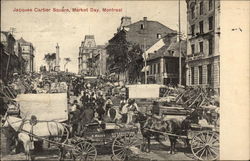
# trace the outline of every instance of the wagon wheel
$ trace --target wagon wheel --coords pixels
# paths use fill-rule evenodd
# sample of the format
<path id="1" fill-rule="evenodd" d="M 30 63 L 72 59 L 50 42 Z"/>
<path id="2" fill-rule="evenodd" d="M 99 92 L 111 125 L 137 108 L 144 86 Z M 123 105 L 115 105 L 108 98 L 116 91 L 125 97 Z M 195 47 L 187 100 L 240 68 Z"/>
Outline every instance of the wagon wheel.
<path id="1" fill-rule="evenodd" d="M 204 131 L 202 132 L 201 132 L 195 136 L 194 137 L 191 142 L 191 149 L 193 154 L 197 159 L 202 160 L 214 160 L 218 159 L 219 155 L 219 137 L 218 133 L 211 131 Z"/>
<path id="2" fill-rule="evenodd" d="M 83 161 L 93 161 L 95 160 L 97 155 L 97 151 L 95 147 L 90 143 L 85 141 L 78 143 L 73 150 L 73 155 L 74 159 L 78 161 L 78 160 Z"/>
<path id="3" fill-rule="evenodd" d="M 127 135 L 123 135 L 117 136 L 113 142 L 112 147 L 113 156 L 114 156 L 116 160 L 128 160 L 132 155 L 137 153 L 140 148 L 141 143 L 140 142 L 139 138 L 134 135 L 136 134 L 129 134 Z"/>

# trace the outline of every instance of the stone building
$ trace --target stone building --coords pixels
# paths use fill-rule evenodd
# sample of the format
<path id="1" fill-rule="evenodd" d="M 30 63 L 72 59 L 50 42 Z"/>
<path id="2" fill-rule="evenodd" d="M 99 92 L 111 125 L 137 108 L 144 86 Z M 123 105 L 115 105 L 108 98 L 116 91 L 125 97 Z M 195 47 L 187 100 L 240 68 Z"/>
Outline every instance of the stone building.
<path id="1" fill-rule="evenodd" d="M 89 75 L 91 71 L 90 70 L 90 64 L 88 64 L 90 59 L 92 59 L 92 57 L 96 49 L 96 44 L 95 40 L 94 35 L 85 35 L 84 41 L 82 41 L 81 46 L 79 48 L 78 66 L 78 73 L 81 74 Z"/>
<path id="2" fill-rule="evenodd" d="M 186 85 L 191 86 L 199 86 L 207 88 L 212 88 L 216 91 L 219 91 L 220 87 L 220 54 L 219 49 L 220 27 L 220 0 L 186 0 L 187 8 L 188 32 L 187 47 L 186 72 L 186 79 L 187 77 Z"/>
<path id="3" fill-rule="evenodd" d="M 174 33 L 176 33 L 176 31 L 171 29 L 157 21 L 152 21 L 147 19 L 147 17 L 143 17 L 143 19 L 133 23 L 131 23 L 131 18 L 129 17 L 122 17 L 121 19 L 121 23 L 117 30 L 117 32 L 109 41 L 108 47 L 111 46 L 119 46 L 119 37 L 123 37 L 124 36 L 120 36 L 125 34 L 126 43 L 127 41 L 131 46 L 135 45 L 139 45 L 139 46 L 142 51 L 146 50 L 145 51 L 162 38 L 169 34 Z M 118 69 L 117 65 L 114 64 L 117 62 L 112 61 L 108 61 L 107 67 L 112 67 L 114 68 L 109 68 L 109 73 L 115 73 L 119 76 L 119 81 L 128 82 L 128 71 L 120 72 Z M 106 53 L 110 56 L 107 58 L 112 60 L 110 57 L 116 55 L 114 54 Z"/>
<path id="4" fill-rule="evenodd" d="M 1 79 L 6 82 L 12 75 L 14 73 L 19 71 L 19 62 L 18 55 L 15 54 L 15 48 L 14 48 L 16 40 L 15 39 L 11 33 L 7 32 L 1 31 L 1 37 L 0 50 L 1 54 L 0 55 L 0 79 Z"/>
<path id="5" fill-rule="evenodd" d="M 176 31 L 171 29 L 157 21 L 152 21 L 147 19 L 147 17 L 143 17 L 143 20 L 138 21 L 134 23 L 131 23 L 131 18 L 129 17 L 122 17 L 121 22 L 121 24 L 118 30 L 118 31 L 122 30 L 122 29 L 126 31 L 126 37 L 127 41 L 133 44 L 139 44 L 142 50 L 143 49 L 145 44 L 145 50 L 152 46 L 154 44 L 160 39 L 171 33 L 176 33 Z"/>
<path id="6" fill-rule="evenodd" d="M 26 60 L 23 58 L 22 53 L 22 49 L 20 43 L 17 41 L 15 41 L 14 48 L 14 52 L 15 54 L 18 58 L 18 71 L 21 75 L 22 74 L 25 72 Z"/>
<path id="7" fill-rule="evenodd" d="M 96 45 L 94 35 L 86 35 L 84 40 L 79 48 L 78 67 L 78 73 L 81 74 L 91 76 L 104 75 L 106 72 L 106 51 L 105 46 L 101 45 Z"/>
<path id="8" fill-rule="evenodd" d="M 147 77 L 148 83 L 159 84 L 169 85 L 169 84 L 173 85 L 177 85 L 179 80 L 179 43 L 177 42 L 177 38 L 176 34 L 172 34 L 169 36 L 167 36 L 159 40 L 159 41 L 146 51 L 147 57 L 147 65 L 146 69 L 147 73 Z M 185 67 L 186 45 L 186 41 L 181 41 L 182 64 L 182 75 L 186 74 L 185 73 Z M 144 78 L 145 67 L 142 69 L 144 70 L 142 76 L 142 82 L 144 81 L 145 77 Z M 182 82 L 184 82 L 186 77 L 182 77 Z"/>
<path id="9" fill-rule="evenodd" d="M 35 49 L 32 43 L 28 42 L 21 37 L 18 41 L 19 42 L 22 49 L 22 57 L 25 59 L 26 63 L 25 72 L 34 72 L 34 57 L 35 57 L 34 53 Z"/>

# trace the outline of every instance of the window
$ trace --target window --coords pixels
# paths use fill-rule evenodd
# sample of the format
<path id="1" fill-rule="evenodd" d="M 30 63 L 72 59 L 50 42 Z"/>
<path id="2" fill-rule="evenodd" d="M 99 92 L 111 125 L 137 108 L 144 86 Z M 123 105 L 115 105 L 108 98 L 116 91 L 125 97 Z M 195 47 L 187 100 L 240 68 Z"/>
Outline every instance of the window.
<path id="1" fill-rule="evenodd" d="M 167 73 L 178 73 L 179 68 L 178 70 L 179 67 L 178 64 L 179 66 L 178 61 L 176 62 L 168 61 L 170 62 L 166 63 L 166 69 Z"/>
<path id="2" fill-rule="evenodd" d="M 209 0 L 209 12 L 212 8 L 212 2 L 213 4 L 212 0 Z"/>
<path id="3" fill-rule="evenodd" d="M 195 36 L 195 25 L 192 25 L 191 28 L 191 32 L 192 36 Z"/>
<path id="4" fill-rule="evenodd" d="M 202 84 L 202 74 L 203 76 L 202 70 L 202 66 L 199 66 L 199 84 Z"/>
<path id="5" fill-rule="evenodd" d="M 142 29 L 144 29 L 144 25 L 142 23 L 140 27 Z"/>
<path id="6" fill-rule="evenodd" d="M 157 39 L 160 39 L 161 38 L 161 34 L 158 33 L 157 35 Z"/>
<path id="7" fill-rule="evenodd" d="M 154 73 L 152 74 L 156 74 L 156 64 L 154 64 Z"/>
<path id="8" fill-rule="evenodd" d="M 200 22 L 199 23 L 200 33 L 203 33 L 203 21 L 202 21 Z"/>
<path id="9" fill-rule="evenodd" d="M 200 2 L 200 15 L 204 14 L 203 13 L 203 2 L 204 1 Z"/>
<path id="10" fill-rule="evenodd" d="M 203 52 L 203 42 L 199 42 L 200 52 Z"/>
<path id="11" fill-rule="evenodd" d="M 208 44 L 209 48 L 208 54 L 211 55 L 212 55 L 213 51 L 213 40 L 211 39 L 208 40 L 209 46 Z"/>
<path id="12" fill-rule="evenodd" d="M 160 70 L 160 63 L 158 63 L 158 73 L 162 72 Z"/>
<path id="13" fill-rule="evenodd" d="M 211 84 L 211 83 L 212 79 L 211 81 L 212 75 L 212 69 L 211 64 L 208 64 L 207 67 L 207 84 Z"/>
<path id="14" fill-rule="evenodd" d="M 194 54 L 195 52 L 195 44 L 192 44 L 191 47 L 191 53 Z"/>
<path id="15" fill-rule="evenodd" d="M 152 70 L 153 66 L 151 64 L 150 67 L 150 74 L 152 74 L 153 68 Z"/>
<path id="16" fill-rule="evenodd" d="M 213 16 L 209 17 L 209 30 L 212 30 L 213 28 Z"/>
<path id="17" fill-rule="evenodd" d="M 195 16 L 195 6 L 193 6 L 195 5 L 191 6 L 191 18 L 193 19 Z"/>
<path id="18" fill-rule="evenodd" d="M 194 67 L 191 67 L 191 84 L 194 84 Z"/>

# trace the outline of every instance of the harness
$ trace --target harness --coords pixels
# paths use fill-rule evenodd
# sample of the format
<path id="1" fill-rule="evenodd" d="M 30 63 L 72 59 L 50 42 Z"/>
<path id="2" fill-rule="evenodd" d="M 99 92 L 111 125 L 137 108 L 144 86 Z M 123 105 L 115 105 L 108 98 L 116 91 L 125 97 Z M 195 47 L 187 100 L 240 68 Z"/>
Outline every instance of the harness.
<path id="1" fill-rule="evenodd" d="M 31 128 L 29 136 L 30 136 L 30 141 L 33 142 L 34 140 L 33 135 L 30 135 L 31 134 L 33 134 L 33 128 L 37 123 L 37 119 L 35 118 L 31 118 L 30 122 L 31 126 Z"/>

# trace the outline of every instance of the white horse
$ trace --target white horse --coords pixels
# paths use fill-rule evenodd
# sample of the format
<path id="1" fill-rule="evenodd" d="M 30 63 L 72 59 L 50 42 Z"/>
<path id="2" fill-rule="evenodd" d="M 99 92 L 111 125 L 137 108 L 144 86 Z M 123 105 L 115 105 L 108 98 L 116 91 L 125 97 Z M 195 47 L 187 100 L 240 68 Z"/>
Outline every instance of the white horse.
<path id="1" fill-rule="evenodd" d="M 30 120 L 27 120 L 12 116 L 7 116 L 6 120 L 3 126 L 6 127 L 11 126 L 17 133 L 18 131 L 18 140 L 22 142 L 24 146 L 26 158 L 28 160 L 34 159 L 31 156 L 30 150 L 34 150 L 34 146 L 33 141 L 40 138 L 57 137 L 61 139 L 61 141 L 66 132 L 67 136 L 63 139 L 67 140 L 68 138 L 69 133 L 66 127 L 61 123 L 53 121 L 37 121 L 37 123 L 33 125 L 31 124 Z"/>

